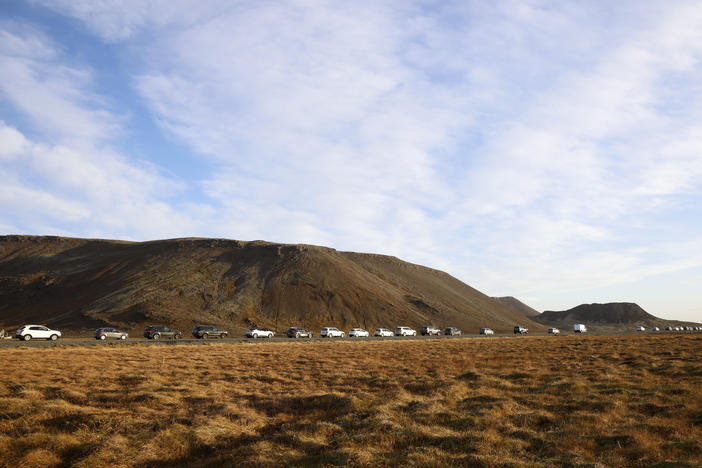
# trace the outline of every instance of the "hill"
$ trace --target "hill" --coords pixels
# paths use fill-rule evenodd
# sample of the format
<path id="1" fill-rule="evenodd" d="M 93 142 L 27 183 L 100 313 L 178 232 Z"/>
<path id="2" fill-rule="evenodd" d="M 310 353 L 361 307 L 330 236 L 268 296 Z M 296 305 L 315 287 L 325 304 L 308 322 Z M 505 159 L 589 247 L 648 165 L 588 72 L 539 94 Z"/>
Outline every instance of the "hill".
<path id="1" fill-rule="evenodd" d="M 496 300 L 505 306 L 516 312 L 520 313 L 527 317 L 531 317 L 538 316 L 540 312 L 532 308 L 514 297 L 510 296 L 504 297 L 492 297 Z"/>
<path id="2" fill-rule="evenodd" d="M 692 323 L 661 319 L 650 314 L 637 304 L 624 302 L 623 303 L 589 304 L 583 304 L 565 311 L 546 311 L 531 319 L 546 325 L 571 326 L 575 323 L 583 323 L 594 329 L 615 328 L 633 328 L 640 325 L 648 328 L 656 326 L 661 327 L 677 325 L 700 325 Z"/>
<path id="3" fill-rule="evenodd" d="M 141 242 L 13 235 L 0 237 L 0 326 L 9 329 L 24 323 L 42 323 L 75 333 L 109 325 L 140 333 L 143 326 L 156 323 L 166 324 L 187 331 L 200 322 L 227 327 L 237 333 L 254 323 L 280 331 L 294 324 L 317 330 L 326 325 L 347 329 L 356 326 L 367 328 L 422 325 L 455 326 L 474 333 L 481 327 L 490 327 L 499 332 L 510 332 L 515 323 L 522 323 L 534 330 L 545 328 L 442 271 L 405 262 L 390 256 L 344 252 L 318 246 L 278 244 L 261 241 L 244 242 L 235 240 L 191 238 Z"/>

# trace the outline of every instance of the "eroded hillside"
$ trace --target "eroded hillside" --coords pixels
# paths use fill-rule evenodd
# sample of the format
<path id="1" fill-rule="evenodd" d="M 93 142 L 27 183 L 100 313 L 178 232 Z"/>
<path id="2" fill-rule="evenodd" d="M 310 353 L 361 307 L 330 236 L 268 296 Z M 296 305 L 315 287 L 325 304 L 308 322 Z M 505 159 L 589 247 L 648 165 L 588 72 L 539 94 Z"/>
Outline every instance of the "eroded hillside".
<path id="1" fill-rule="evenodd" d="M 459 327 L 472 332 L 487 326 L 499 331 L 510 331 L 517 322 L 536 330 L 545 328 L 443 272 L 405 262 L 393 257 L 337 251 L 326 247 L 277 244 L 260 241 L 244 242 L 235 240 L 194 238 L 139 242 L 29 236 L 2 236 L 0 240 L 0 326 L 7 328 L 23 323 L 43 323 L 77 332 L 108 324 L 128 329 L 139 329 L 146 324 L 163 323 L 187 330 L 197 323 L 209 323 L 241 330 L 253 323 L 280 331 L 293 324 L 317 329 L 326 325 L 342 327 L 393 327 L 399 324 L 417 327 L 427 324 Z"/>

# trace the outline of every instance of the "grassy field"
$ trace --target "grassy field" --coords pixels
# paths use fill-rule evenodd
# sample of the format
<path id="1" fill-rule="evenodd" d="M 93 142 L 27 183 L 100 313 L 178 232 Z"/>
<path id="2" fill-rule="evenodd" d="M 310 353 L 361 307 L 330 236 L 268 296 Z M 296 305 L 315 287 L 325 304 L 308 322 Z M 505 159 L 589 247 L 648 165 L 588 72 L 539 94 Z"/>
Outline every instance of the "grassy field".
<path id="1" fill-rule="evenodd" d="M 335 465 L 378 466 L 701 466 L 702 458 L 702 335 L 641 336 L 530 337 L 378 342 L 316 342 L 217 344 L 202 346 L 122 346 L 0 350 L 0 466 L 331 466 Z"/>

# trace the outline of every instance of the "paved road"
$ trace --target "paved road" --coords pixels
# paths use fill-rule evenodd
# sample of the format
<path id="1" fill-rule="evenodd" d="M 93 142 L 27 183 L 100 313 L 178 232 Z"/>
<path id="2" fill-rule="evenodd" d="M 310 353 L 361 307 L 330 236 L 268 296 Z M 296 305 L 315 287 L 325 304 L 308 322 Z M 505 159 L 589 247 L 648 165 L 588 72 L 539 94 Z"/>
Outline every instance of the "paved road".
<path id="1" fill-rule="evenodd" d="M 233 343 L 286 342 L 301 341 L 329 342 L 346 341 L 350 342 L 359 341 L 369 341 L 373 342 L 384 341 L 429 340 L 478 339 L 489 339 L 497 337 L 509 337 L 517 339 L 533 336 L 552 336 L 554 340 L 559 337 L 541 333 L 534 333 L 529 335 L 499 334 L 488 336 L 473 334 L 466 334 L 459 336 L 427 336 L 405 337 L 331 338 L 323 338 L 317 337 L 310 339 L 303 338 L 298 340 L 292 339 L 282 336 L 269 339 L 252 339 L 241 337 L 203 340 L 191 338 L 176 340 L 149 340 L 142 337 L 123 340 L 99 340 L 89 337 L 73 337 L 61 338 L 56 341 L 44 340 L 32 340 L 28 342 L 11 339 L 0 339 L 0 348 L 33 347 L 31 348 L 65 346 L 127 346 L 136 344 L 153 346 L 194 345 L 206 345 L 212 343 Z M 660 334 L 701 333 L 699 332 L 637 332 L 620 331 L 616 332 L 590 332 L 582 336 L 593 335 Z M 573 336 L 575 333 L 561 333 L 561 336 Z"/>

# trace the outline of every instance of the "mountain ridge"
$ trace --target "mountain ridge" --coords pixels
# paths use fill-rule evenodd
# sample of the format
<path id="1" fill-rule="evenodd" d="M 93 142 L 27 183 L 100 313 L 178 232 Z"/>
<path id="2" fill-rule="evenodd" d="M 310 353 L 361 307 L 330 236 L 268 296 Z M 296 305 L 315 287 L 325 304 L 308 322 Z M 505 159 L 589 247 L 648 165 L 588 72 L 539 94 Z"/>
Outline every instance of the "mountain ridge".
<path id="1" fill-rule="evenodd" d="M 148 324 L 159 323 L 174 326 L 184 331 L 199 323 L 226 326 L 236 332 L 254 324 L 280 330 L 296 325 L 317 329 L 327 325 L 342 328 L 361 326 L 368 329 L 401 325 L 419 327 L 423 325 L 455 326 L 474 333 L 482 326 L 508 333 L 517 322 L 536 330 L 543 327 L 442 271 L 406 262 L 393 256 L 338 251 L 332 248 L 305 244 L 283 244 L 264 241 L 242 241 L 230 239 L 182 238 L 141 242 L 44 236 L 9 235 L 0 237 L 0 323 L 6 328 L 29 322 L 45 323 L 76 332 L 107 325 L 137 330 Z"/>

